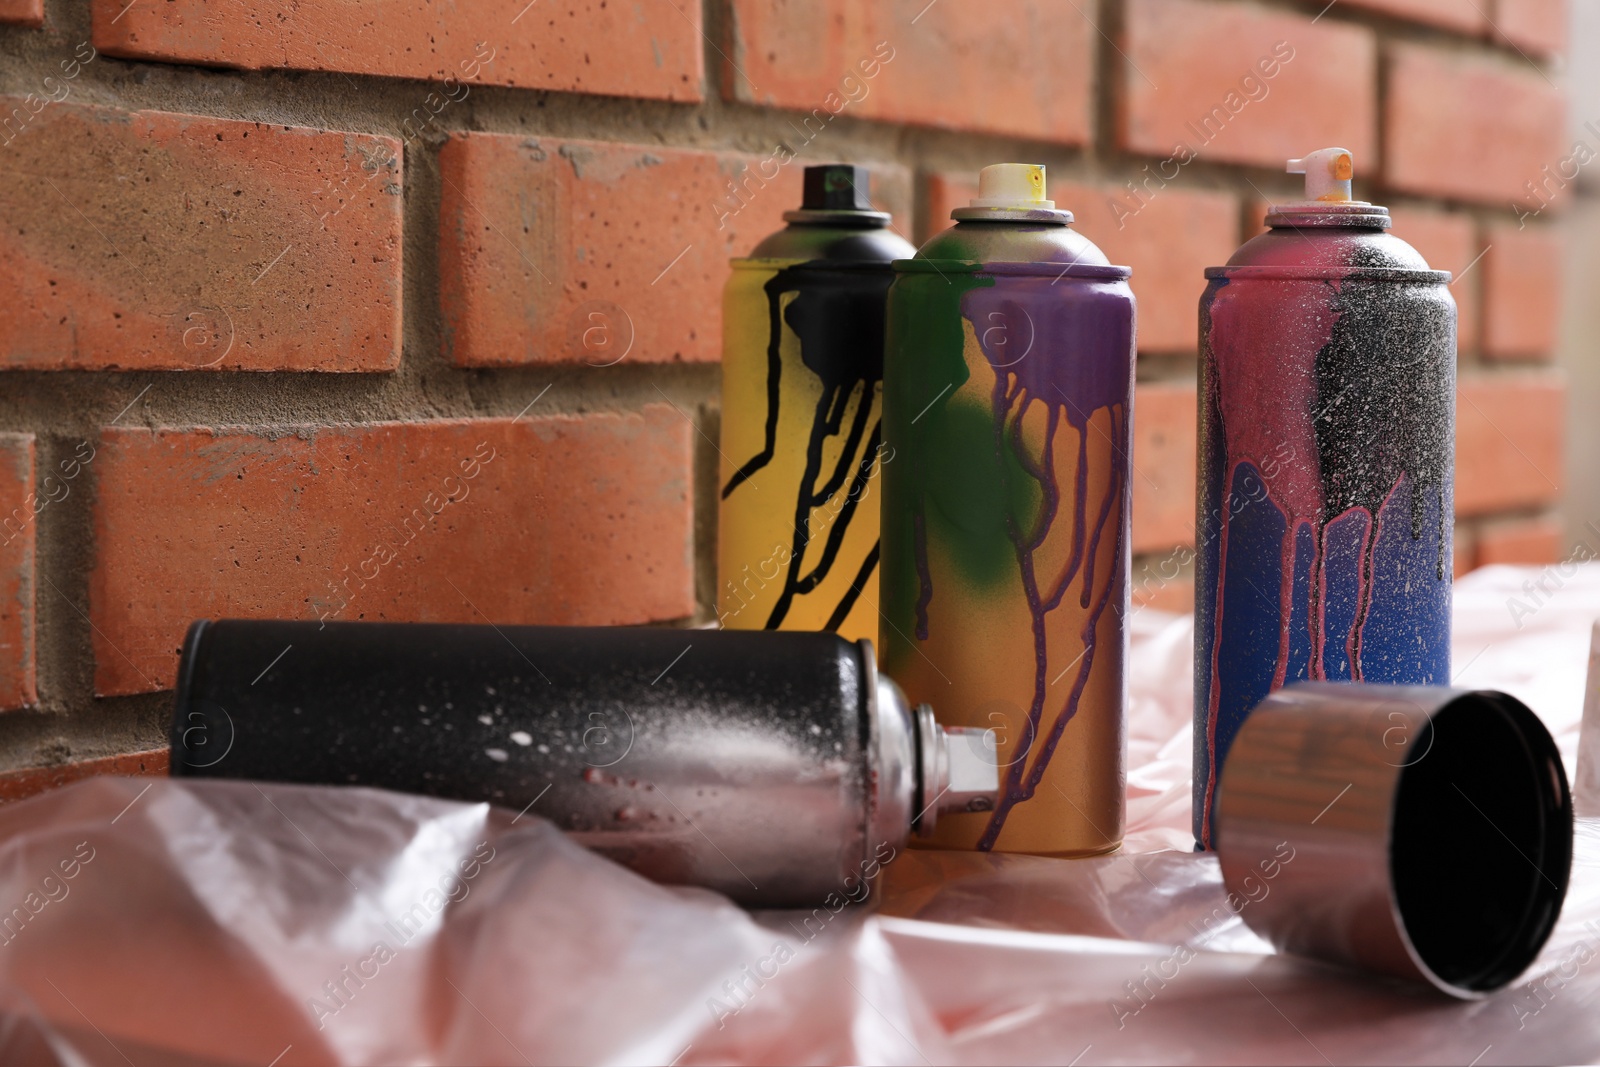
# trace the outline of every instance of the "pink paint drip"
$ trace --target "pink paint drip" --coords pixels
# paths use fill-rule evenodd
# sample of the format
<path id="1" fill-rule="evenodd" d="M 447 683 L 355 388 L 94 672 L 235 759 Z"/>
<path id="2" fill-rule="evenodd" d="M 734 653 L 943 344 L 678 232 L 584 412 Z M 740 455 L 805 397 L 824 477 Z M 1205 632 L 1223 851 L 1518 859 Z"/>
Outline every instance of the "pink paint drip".
<path id="1" fill-rule="evenodd" d="M 1375 513 L 1359 507 L 1347 510 L 1340 518 L 1357 513 L 1366 514 L 1368 521 L 1360 553 L 1362 568 L 1359 583 L 1359 599 L 1357 612 L 1345 647 L 1351 668 L 1353 681 L 1362 681 L 1361 648 L 1374 590 L 1374 566 L 1375 554 L 1383 528 L 1383 516 L 1388 513 L 1390 504 L 1405 478 L 1402 474 L 1389 489 Z M 1420 491 L 1413 487 L 1413 493 Z"/>
<path id="2" fill-rule="evenodd" d="M 1225 574 L 1234 480 L 1239 465 L 1250 461 L 1262 479 L 1265 494 L 1287 518 L 1279 596 L 1283 619 L 1291 619 L 1296 535 L 1303 524 L 1313 530 L 1313 575 L 1322 575 L 1325 500 L 1320 475 L 1314 424 L 1304 413 L 1316 410 L 1316 375 L 1304 357 L 1329 345 L 1339 316 L 1331 302 L 1288 299 L 1267 302 L 1227 285 L 1213 290 L 1207 340 L 1217 368 L 1209 401 L 1221 413 L 1227 462 L 1219 532 L 1218 575 Z M 1209 765 L 1216 768 L 1216 733 L 1221 687 L 1218 642 L 1213 642 L 1206 739 Z M 1323 646 L 1322 589 L 1313 594 L 1310 677 L 1322 678 Z M 1280 688 L 1287 673 L 1290 630 L 1284 625 L 1272 688 Z M 1217 781 L 1215 773 L 1207 780 L 1204 815 L 1204 838 L 1211 839 L 1210 817 Z M 1222 632 L 1224 582 L 1218 579 L 1213 620 L 1214 632 Z M 1267 457 L 1285 456 L 1284 462 L 1268 464 Z M 1229 343 L 1233 337 L 1249 341 L 1237 347 Z M 1223 367 L 1240 373 L 1223 374 Z"/>

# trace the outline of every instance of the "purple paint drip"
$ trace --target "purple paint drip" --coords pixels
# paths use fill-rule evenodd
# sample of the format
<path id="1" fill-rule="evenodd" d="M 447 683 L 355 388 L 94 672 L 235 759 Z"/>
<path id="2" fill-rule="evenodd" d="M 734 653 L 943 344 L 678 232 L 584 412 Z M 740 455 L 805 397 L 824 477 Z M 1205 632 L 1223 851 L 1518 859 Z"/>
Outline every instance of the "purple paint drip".
<path id="1" fill-rule="evenodd" d="M 1034 694 L 1028 714 L 1026 737 L 1038 738 L 1049 684 L 1046 615 L 1057 607 L 1082 570 L 1080 606 L 1091 610 L 1079 635 L 1085 647 L 1069 695 L 1029 770 L 1025 753 L 1010 764 L 1002 796 L 977 847 L 992 850 L 1014 805 L 1034 796 L 1068 723 L 1074 718 L 1094 665 L 1097 627 L 1120 582 L 1126 526 L 1125 515 L 1118 515 L 1112 575 L 1096 597 L 1093 570 L 1107 522 L 1118 502 L 1126 499 L 1130 465 L 1122 442 L 1132 401 L 1130 367 L 1122 360 L 1085 358 L 1087 353 L 1130 353 L 1131 327 L 1121 309 L 1101 299 L 1100 285 L 1082 282 L 1058 287 L 1052 279 L 1004 277 L 994 287 L 969 290 L 962 298 L 962 315 L 974 324 L 980 348 L 996 376 L 991 399 L 995 424 L 995 446 L 1001 472 L 1007 471 L 1006 450 L 1039 487 L 1042 500 L 1031 531 L 1023 532 L 1009 514 L 1006 523 L 1032 619 L 1035 666 Z M 1060 491 L 1054 468 L 1055 433 L 1063 416 L 1078 431 L 1078 459 L 1074 478 L 1073 541 L 1070 556 L 1046 597 L 1041 595 L 1032 555 L 1045 543 L 1060 507 Z M 1093 416 L 1103 407 L 1109 414 L 1112 471 L 1090 535 L 1086 529 L 1089 437 Z M 1021 424 L 1035 401 L 1047 405 L 1043 450 L 1037 463 L 1024 447 Z"/>

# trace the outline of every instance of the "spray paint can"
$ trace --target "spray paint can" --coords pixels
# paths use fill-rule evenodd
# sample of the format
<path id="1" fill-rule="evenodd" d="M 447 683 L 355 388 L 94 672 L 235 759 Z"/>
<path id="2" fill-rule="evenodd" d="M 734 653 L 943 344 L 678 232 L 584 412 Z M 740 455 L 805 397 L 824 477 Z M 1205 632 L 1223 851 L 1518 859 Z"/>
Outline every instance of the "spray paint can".
<path id="1" fill-rule="evenodd" d="M 1306 200 L 1279 205 L 1265 218 L 1270 230 L 1243 245 L 1225 267 L 1207 269 L 1208 285 L 1201 299 L 1197 514 L 1194 826 L 1197 843 L 1211 848 L 1217 784 L 1229 747 L 1249 711 L 1270 693 L 1293 681 L 1318 680 L 1421 685 L 1449 684 L 1456 318 L 1447 272 L 1434 271 L 1409 244 L 1390 234 L 1387 208 L 1351 199 L 1352 156 L 1344 149 L 1324 149 L 1289 164 L 1289 171 L 1306 175 Z"/>
<path id="2" fill-rule="evenodd" d="M 912 708 L 894 682 L 877 673 L 872 647 L 826 634 L 776 634 L 656 629 L 222 620 L 192 625 L 183 650 L 171 734 L 174 775 L 379 787 L 494 805 L 547 818 L 582 843 L 660 882 L 708 886 L 750 906 L 809 907 L 832 895 L 858 900 L 912 834 L 932 831 L 943 811 L 992 806 L 996 784 L 991 734 L 939 729 L 928 707 Z"/>
<path id="3" fill-rule="evenodd" d="M 879 548 L 878 472 L 886 456 L 880 429 L 884 300 L 893 276 L 888 263 L 914 254 L 912 246 L 889 230 L 890 216 L 870 206 L 865 168 L 837 164 L 805 168 L 802 208 L 786 213 L 787 227 L 763 240 L 748 259 L 735 259 L 724 295 L 721 430 L 721 497 L 718 557 L 718 616 L 723 628 L 827 630 L 853 640 L 876 637 Z"/>
<path id="4" fill-rule="evenodd" d="M 885 372 L 885 431 L 896 459 L 884 469 L 882 662 L 915 701 L 931 701 L 946 724 L 997 729 L 1002 793 L 993 813 L 961 813 L 941 821 L 933 840 L 938 846 L 1065 855 L 1096 854 L 1119 846 L 1124 822 L 1126 616 L 1129 594 L 1129 458 L 1134 366 L 1134 301 L 1125 267 L 1112 266 L 1095 246 L 1069 227 L 1073 216 L 1044 198 L 1044 167 L 1004 163 L 981 171 L 979 199 L 951 213 L 957 224 L 927 242 L 912 260 L 899 262 L 889 301 Z"/>

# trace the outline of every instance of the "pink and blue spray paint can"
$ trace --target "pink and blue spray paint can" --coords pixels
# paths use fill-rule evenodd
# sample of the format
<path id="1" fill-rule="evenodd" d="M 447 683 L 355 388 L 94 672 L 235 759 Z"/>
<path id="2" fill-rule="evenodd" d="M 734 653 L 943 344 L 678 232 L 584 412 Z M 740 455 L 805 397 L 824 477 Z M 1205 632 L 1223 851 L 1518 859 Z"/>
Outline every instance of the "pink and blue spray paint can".
<path id="1" fill-rule="evenodd" d="M 884 432 L 880 638 L 883 664 L 916 703 L 929 702 L 948 725 L 980 724 L 998 734 L 1001 792 L 991 811 L 965 811 L 941 820 L 932 840 L 940 847 L 1063 855 L 1099 854 L 1117 848 L 1123 835 L 1130 464 L 1134 363 L 1134 303 L 1126 267 L 1115 266 L 1071 225 L 1073 216 L 1044 197 L 1044 167 L 1001 163 L 980 173 L 979 198 L 951 213 L 957 224 L 925 243 L 914 259 L 897 262 L 888 300 L 884 377 Z"/>
<path id="2" fill-rule="evenodd" d="M 1216 787 L 1230 744 L 1250 710 L 1273 691 L 1300 679 L 1445 686 L 1450 680 L 1456 314 L 1447 272 L 1436 271 L 1405 241 L 1390 234 L 1387 208 L 1350 199 L 1351 155 L 1343 149 L 1325 149 L 1290 163 L 1290 173 L 1306 173 L 1306 200 L 1276 205 L 1265 221 L 1271 229 L 1242 246 L 1225 267 L 1211 268 L 1200 306 L 1200 347 L 1195 644 L 1194 830 L 1199 846 L 1213 848 Z"/>

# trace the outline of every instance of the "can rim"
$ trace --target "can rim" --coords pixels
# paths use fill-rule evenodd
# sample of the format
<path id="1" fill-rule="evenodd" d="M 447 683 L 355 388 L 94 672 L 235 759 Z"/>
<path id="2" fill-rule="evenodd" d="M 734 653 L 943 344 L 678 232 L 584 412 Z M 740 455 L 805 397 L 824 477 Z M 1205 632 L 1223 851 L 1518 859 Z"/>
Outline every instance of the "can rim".
<path id="1" fill-rule="evenodd" d="M 1559 851 L 1555 869 L 1560 879 L 1554 879 L 1543 864 L 1529 860 L 1541 877 L 1555 892 L 1552 906 L 1541 916 L 1524 913 L 1519 934 L 1525 943 L 1518 967 L 1511 968 L 1511 975 L 1500 982 L 1484 984 L 1481 978 L 1472 982 L 1444 977 L 1415 944 L 1406 913 L 1401 909 L 1399 887 L 1392 857 L 1401 786 L 1407 772 L 1421 759 L 1402 764 L 1395 775 L 1389 809 L 1386 847 L 1391 857 L 1388 866 L 1388 898 L 1390 916 L 1405 952 L 1425 980 L 1440 990 L 1463 1000 L 1481 1000 L 1515 984 L 1532 964 L 1551 937 L 1570 889 L 1573 854 L 1573 807 L 1570 784 L 1554 739 L 1537 715 L 1515 696 L 1496 690 L 1442 688 L 1442 699 L 1426 712 L 1426 729 L 1431 732 L 1438 717 L 1451 708 L 1473 701 L 1491 707 L 1509 721 L 1523 743 L 1530 762 L 1536 765 L 1541 757 L 1554 769 L 1555 810 L 1565 814 L 1565 849 Z M 1533 881 L 1539 892 L 1533 903 L 1546 896 L 1542 884 L 1537 880 Z"/>
<path id="2" fill-rule="evenodd" d="M 745 257 L 730 259 L 730 268 L 736 270 L 767 270 L 788 269 L 798 266 L 812 267 L 833 270 L 871 273 L 888 272 L 890 268 L 890 261 L 834 260 L 824 258 L 814 259 L 800 259 L 780 257 Z"/>
<path id="3" fill-rule="evenodd" d="M 891 265 L 896 273 L 924 273 L 928 272 L 1047 277 L 1066 277 L 1111 280 L 1126 280 L 1131 277 L 1132 268 L 1124 266 L 1070 263 L 1064 264 L 1045 262 L 990 262 L 925 259 L 903 259 L 893 261 Z"/>
<path id="4" fill-rule="evenodd" d="M 1363 278 L 1401 283 L 1430 284 L 1449 284 L 1453 275 L 1448 271 L 1377 267 L 1359 267 L 1339 268 L 1287 265 L 1238 265 L 1205 268 L 1204 275 L 1207 279 L 1230 278 L 1312 280 L 1341 280 L 1351 278 Z"/>

